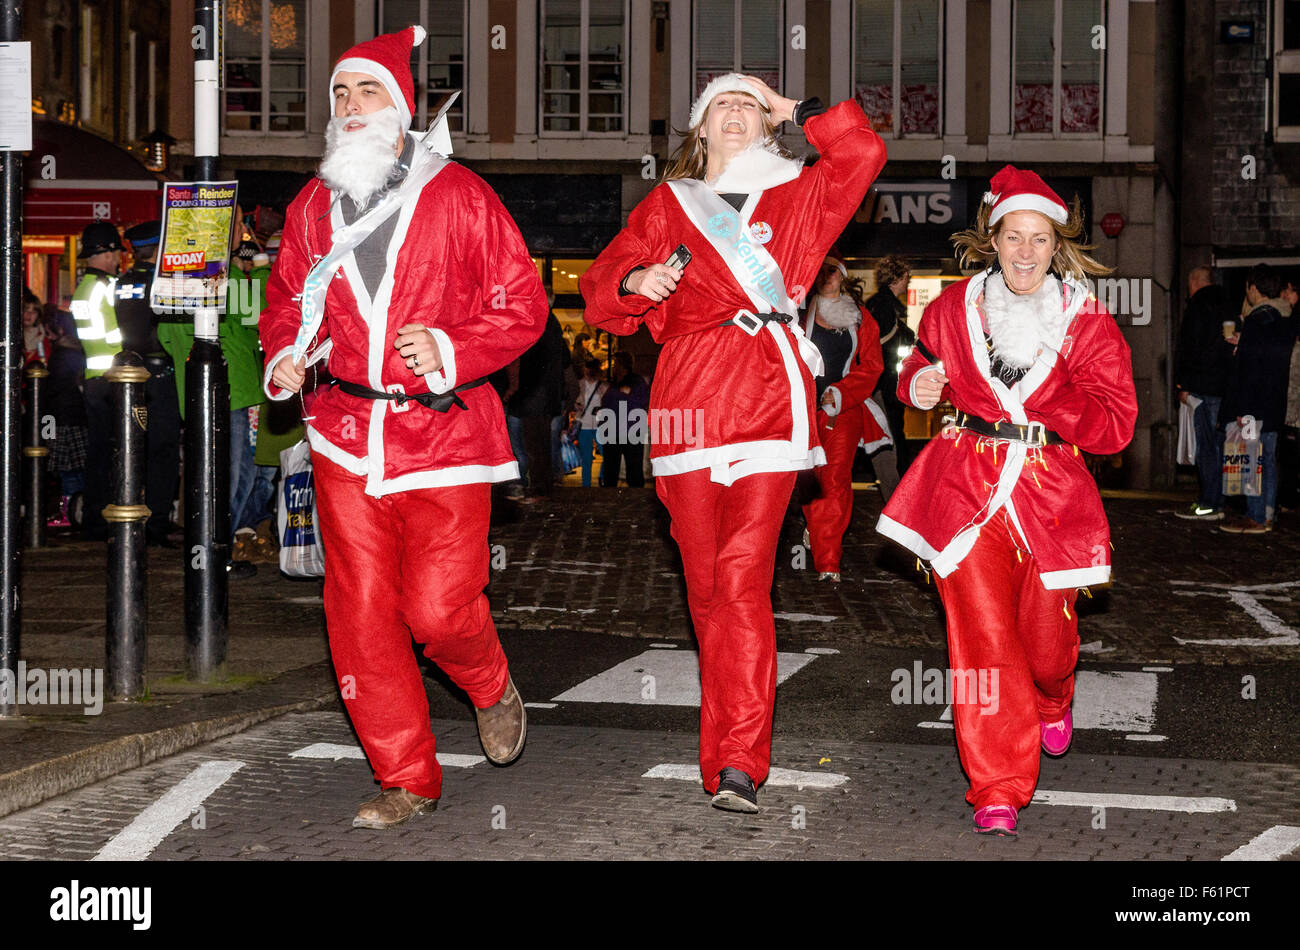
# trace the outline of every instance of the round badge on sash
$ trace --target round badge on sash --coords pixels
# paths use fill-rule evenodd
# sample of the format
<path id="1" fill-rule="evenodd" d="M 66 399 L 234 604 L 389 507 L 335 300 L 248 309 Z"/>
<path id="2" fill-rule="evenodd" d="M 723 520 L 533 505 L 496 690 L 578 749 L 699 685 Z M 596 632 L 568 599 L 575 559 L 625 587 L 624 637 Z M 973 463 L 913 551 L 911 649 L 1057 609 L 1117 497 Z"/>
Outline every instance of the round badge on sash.
<path id="1" fill-rule="evenodd" d="M 751 238 L 760 245 L 765 245 L 771 240 L 773 232 L 769 223 L 761 221 L 752 224 L 750 228 Z"/>

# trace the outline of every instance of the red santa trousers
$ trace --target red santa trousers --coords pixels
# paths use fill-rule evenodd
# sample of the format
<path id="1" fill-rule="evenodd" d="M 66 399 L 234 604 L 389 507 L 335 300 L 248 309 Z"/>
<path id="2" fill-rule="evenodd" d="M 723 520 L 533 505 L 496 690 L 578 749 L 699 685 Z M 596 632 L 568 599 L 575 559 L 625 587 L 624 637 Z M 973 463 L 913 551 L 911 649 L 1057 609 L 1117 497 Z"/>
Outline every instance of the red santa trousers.
<path id="1" fill-rule="evenodd" d="M 672 518 L 671 532 L 681 551 L 690 611 L 699 648 L 701 689 L 700 768 L 706 790 L 716 792 L 719 771 L 728 766 L 741 769 L 759 785 L 768 777 L 776 675 L 776 646 L 771 591 L 779 533 L 795 482 L 795 473 L 760 473 L 743 477 L 728 487 L 711 481 L 707 469 L 656 478 L 656 489 Z"/>
<path id="2" fill-rule="evenodd" d="M 814 469 L 819 488 L 819 496 L 803 508 L 811 543 L 814 568 L 819 572 L 840 573 L 842 541 L 851 519 L 853 502 L 852 469 L 855 454 L 863 434 L 863 412 L 857 406 L 833 418 L 822 412 L 817 413 L 819 438 L 826 455 L 826 464 Z"/>
<path id="3" fill-rule="evenodd" d="M 954 684 L 953 716 L 960 759 L 971 785 L 966 797 L 975 808 L 1004 803 L 1020 809 L 1030 802 L 1037 782 L 1040 760 L 1040 722 L 1058 722 L 1071 707 L 1079 643 L 1074 605 L 1077 590 L 1047 590 L 1041 582 L 1036 564 L 1024 547 L 1004 507 L 983 527 L 971 552 L 947 578 L 935 578 L 946 613 L 950 663 L 954 677 L 966 674 L 968 683 L 985 682 L 991 687 L 989 703 L 967 691 L 968 700 L 961 703 Z"/>
<path id="4" fill-rule="evenodd" d="M 330 647 L 336 674 L 349 715 L 381 787 L 401 787 L 426 798 L 440 797 L 441 777 L 422 676 L 411 643 L 412 637 L 479 709 L 498 703 L 508 683 L 508 667 L 483 592 L 489 577 L 490 485 L 480 484 L 409 490 L 376 498 L 364 494 L 365 480 L 316 454 L 313 463 L 321 534 L 326 554 L 324 602 Z"/>

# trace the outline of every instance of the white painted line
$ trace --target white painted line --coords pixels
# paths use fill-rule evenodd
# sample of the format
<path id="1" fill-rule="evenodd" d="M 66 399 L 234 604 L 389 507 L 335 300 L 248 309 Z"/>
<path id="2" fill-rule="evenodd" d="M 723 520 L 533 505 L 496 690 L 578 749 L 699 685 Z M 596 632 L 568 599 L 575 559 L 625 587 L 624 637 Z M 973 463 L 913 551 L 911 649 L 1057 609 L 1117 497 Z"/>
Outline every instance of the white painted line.
<path id="1" fill-rule="evenodd" d="M 1034 794 L 1033 803 L 1038 804 L 1085 807 L 1097 807 L 1181 812 L 1188 813 L 1211 813 L 1237 810 L 1235 800 L 1213 797 L 1189 797 L 1131 794 L 1097 793 L 1039 790 Z"/>
<path id="2" fill-rule="evenodd" d="M 619 703 L 645 705 L 698 706 L 701 701 L 697 652 L 679 649 L 671 651 L 661 650 L 648 650 L 582 682 L 553 698 L 553 702 Z M 778 685 L 816 659 L 813 654 L 777 653 L 777 681 Z"/>
<path id="3" fill-rule="evenodd" d="M 823 789 L 837 787 L 848 781 L 848 776 L 837 773 L 800 771 L 778 768 L 772 768 L 764 786 L 795 787 L 799 789 L 810 788 L 819 788 Z M 659 764 L 643 774 L 642 778 L 654 778 L 682 780 L 700 783 L 702 779 L 698 765 L 674 764 Z"/>
<path id="4" fill-rule="evenodd" d="M 654 649 L 677 649 L 677 645 L 672 643 L 651 643 L 650 647 Z"/>
<path id="5" fill-rule="evenodd" d="M 558 704 L 556 703 L 540 702 L 527 702 L 523 705 L 528 708 L 549 709 L 557 708 Z"/>
<path id="6" fill-rule="evenodd" d="M 1150 733 L 1154 724 L 1158 677 L 1153 673 L 1130 671 L 1080 671 L 1076 676 L 1073 722 L 1076 729 L 1100 729 L 1133 733 Z"/>
<path id="7" fill-rule="evenodd" d="M 1252 592 L 1282 590 L 1300 587 L 1300 581 L 1279 582 L 1255 585 L 1241 585 L 1217 583 L 1208 583 L 1200 581 L 1186 580 L 1170 580 L 1171 585 L 1190 586 L 1220 590 Z"/>
<path id="8" fill-rule="evenodd" d="M 1240 607 L 1268 633 L 1271 637 L 1200 639 L 1174 637 L 1175 641 L 1182 645 L 1272 646 L 1300 646 L 1300 633 L 1288 626 L 1275 614 L 1262 605 L 1257 598 L 1241 589 L 1229 589 L 1226 596 Z"/>
<path id="9" fill-rule="evenodd" d="M 298 758 L 329 759 L 336 761 L 343 759 L 352 759 L 365 760 L 365 753 L 359 746 L 329 743 L 316 743 L 290 753 L 290 757 Z M 478 755 L 447 753 L 440 752 L 435 755 L 438 762 L 442 767 L 469 768 L 486 761 L 484 756 Z"/>
<path id="10" fill-rule="evenodd" d="M 604 576 L 606 572 L 602 570 L 580 569 L 566 569 L 541 566 L 523 566 L 518 569 L 522 571 L 542 571 L 550 573 L 588 577 Z"/>
<path id="11" fill-rule="evenodd" d="M 839 619 L 839 616 L 829 615 L 817 615 L 802 613 L 775 613 L 774 618 L 778 620 L 783 620 L 791 622 L 815 622 L 828 623 Z"/>
<path id="12" fill-rule="evenodd" d="M 1128 734 L 1125 738 L 1130 741 L 1138 741 L 1159 742 L 1166 741 L 1167 737 L 1163 735 L 1153 734 Z"/>
<path id="13" fill-rule="evenodd" d="M 1103 641 L 1099 640 L 1081 644 L 1079 650 L 1080 653 L 1097 654 L 1113 652 L 1115 648 L 1103 646 Z"/>
<path id="14" fill-rule="evenodd" d="M 323 598 L 320 596 L 304 596 L 302 597 L 294 597 L 285 599 L 290 603 L 304 605 L 312 605 L 323 604 Z"/>
<path id="15" fill-rule="evenodd" d="M 1221 859 L 1225 861 L 1252 861 L 1277 860 L 1300 848 L 1300 827 L 1279 825 L 1268 829 Z"/>
<path id="16" fill-rule="evenodd" d="M 159 844 L 180 824 L 190 818 L 207 798 L 246 764 L 238 761 L 210 761 L 199 766 L 142 812 L 124 829 L 111 839 L 92 860 L 140 861 L 146 859 Z"/>
<path id="17" fill-rule="evenodd" d="M 1144 666 L 1142 669 L 1147 672 L 1173 672 L 1173 668 L 1165 666 Z"/>
<path id="18" fill-rule="evenodd" d="M 816 655 L 837 655 L 840 651 L 836 649 L 827 647 L 812 647 L 806 649 L 805 653 Z"/>
<path id="19" fill-rule="evenodd" d="M 955 728 L 953 723 L 938 721 L 923 721 L 918 723 L 918 726 L 922 728 L 930 728 L 951 729 Z"/>

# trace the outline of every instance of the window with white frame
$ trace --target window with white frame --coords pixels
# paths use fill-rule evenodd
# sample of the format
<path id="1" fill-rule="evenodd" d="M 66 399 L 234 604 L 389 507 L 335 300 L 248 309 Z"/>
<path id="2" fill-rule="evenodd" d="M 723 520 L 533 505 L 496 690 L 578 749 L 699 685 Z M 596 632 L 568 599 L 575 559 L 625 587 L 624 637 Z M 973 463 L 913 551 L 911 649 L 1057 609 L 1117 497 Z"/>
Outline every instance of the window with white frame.
<path id="1" fill-rule="evenodd" d="M 624 134 L 625 127 L 628 34 L 627 0 L 543 0 L 541 7 L 540 105 L 542 134 L 583 136 Z"/>
<path id="2" fill-rule="evenodd" d="M 942 106 L 942 67 L 943 29 L 942 0 L 856 0 L 854 14 L 854 84 L 855 96 L 878 133 L 893 137 L 939 135 Z"/>
<path id="3" fill-rule="evenodd" d="M 1273 61 L 1274 65 L 1272 107 L 1274 140 L 1280 142 L 1300 142 L 1300 0 L 1275 0 L 1275 17 Z"/>
<path id="4" fill-rule="evenodd" d="M 378 33 L 397 32 L 415 24 L 423 26 L 427 34 L 426 41 L 412 50 L 411 69 L 416 81 L 416 111 L 413 117 L 413 128 L 423 130 L 457 89 L 462 93 L 448 113 L 448 125 L 452 132 L 463 132 L 465 128 L 466 86 L 466 48 L 468 0 L 380 0 L 378 15 Z"/>
<path id="5" fill-rule="evenodd" d="M 307 0 L 226 0 L 225 11 L 224 53 L 225 57 L 224 95 L 225 131 L 235 133 L 301 132 L 306 130 L 307 101 L 307 51 L 309 47 Z"/>
<path id="6" fill-rule="evenodd" d="M 1104 20 L 1103 0 L 1016 0 L 1014 5 L 1013 130 L 1019 134 L 1067 135 L 1072 134 L 1099 135 L 1101 130 Z"/>
<path id="7" fill-rule="evenodd" d="M 775 90 L 781 90 L 783 12 L 781 0 L 696 0 L 694 29 L 695 41 L 695 96 L 699 95 L 713 78 L 729 73 L 738 72 L 758 77 Z"/>

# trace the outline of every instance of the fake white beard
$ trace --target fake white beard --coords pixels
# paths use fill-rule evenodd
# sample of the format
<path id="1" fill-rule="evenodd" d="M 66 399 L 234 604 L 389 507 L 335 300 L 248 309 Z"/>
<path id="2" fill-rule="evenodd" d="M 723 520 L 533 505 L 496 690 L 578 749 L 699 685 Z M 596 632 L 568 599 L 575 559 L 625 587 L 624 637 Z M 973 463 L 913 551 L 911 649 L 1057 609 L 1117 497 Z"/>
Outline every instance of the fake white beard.
<path id="1" fill-rule="evenodd" d="M 401 121 L 395 106 L 367 115 L 330 118 L 325 134 L 326 148 L 318 173 L 331 190 L 347 194 L 358 208 L 364 207 L 374 195 L 386 185 L 398 161 L 393 147 L 401 131 Z M 364 122 L 364 128 L 345 133 L 343 126 L 354 121 Z"/>
<path id="2" fill-rule="evenodd" d="M 1039 348 L 1044 343 L 1057 347 L 1066 326 L 1061 283 L 1055 276 L 1047 273 L 1041 286 L 1034 294 L 1016 295 L 1007 286 L 1000 271 L 986 279 L 984 290 L 984 308 L 994 353 L 1004 364 L 1017 369 L 1027 369 L 1033 364 Z"/>
<path id="3" fill-rule="evenodd" d="M 714 191 L 721 194 L 728 193 L 749 194 L 767 189 L 794 180 L 802 171 L 804 163 L 781 156 L 777 150 L 775 142 L 763 143 L 755 142 L 732 158 L 716 181 L 710 184 Z"/>
<path id="4" fill-rule="evenodd" d="M 861 312 L 851 296 L 842 294 L 834 298 L 829 298 L 819 294 L 815 299 L 816 316 L 834 329 L 843 329 L 857 325 L 861 319 Z"/>

